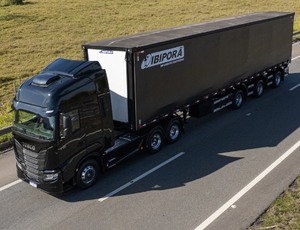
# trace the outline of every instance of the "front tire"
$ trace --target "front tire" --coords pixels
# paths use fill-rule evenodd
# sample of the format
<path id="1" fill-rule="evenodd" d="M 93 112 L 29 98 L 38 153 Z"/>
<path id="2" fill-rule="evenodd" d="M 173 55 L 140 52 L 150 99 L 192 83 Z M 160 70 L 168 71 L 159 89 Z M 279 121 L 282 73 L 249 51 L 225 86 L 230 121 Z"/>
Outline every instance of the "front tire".
<path id="1" fill-rule="evenodd" d="M 78 169 L 78 171 L 76 175 L 76 178 L 77 186 L 83 189 L 88 188 L 95 184 L 98 178 L 100 172 L 98 163 L 95 160 L 91 159 L 82 163 Z"/>

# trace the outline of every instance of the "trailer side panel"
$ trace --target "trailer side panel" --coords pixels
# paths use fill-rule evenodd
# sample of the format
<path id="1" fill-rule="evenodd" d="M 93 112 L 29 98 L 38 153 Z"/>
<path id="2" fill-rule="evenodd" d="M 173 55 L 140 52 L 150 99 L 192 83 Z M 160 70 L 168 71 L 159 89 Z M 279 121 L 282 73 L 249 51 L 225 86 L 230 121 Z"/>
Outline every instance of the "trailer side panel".
<path id="1" fill-rule="evenodd" d="M 231 28 L 177 42 L 140 51 L 135 54 L 135 71 L 134 75 L 136 83 L 136 127 L 142 125 L 148 121 L 162 114 L 167 113 L 206 95 L 224 87 L 231 85 L 240 80 L 283 62 L 291 59 L 291 53 L 292 21 L 290 17 L 283 18 Z"/>
<path id="2" fill-rule="evenodd" d="M 112 84 L 110 78 L 116 79 L 120 78 L 119 84 L 127 84 L 127 95 L 121 95 L 124 100 L 112 100 L 113 108 L 124 108 L 120 110 L 114 109 L 114 119 L 126 123 L 132 130 L 137 130 L 150 122 L 196 101 L 200 101 L 205 97 L 222 89 L 233 86 L 242 79 L 246 78 L 284 62 L 289 62 L 291 58 L 293 21 L 294 13 L 276 12 L 263 12 L 223 19 L 215 21 L 149 32 L 96 42 L 83 45 L 87 60 L 98 60 L 104 69 L 113 69 L 117 74 L 112 74 L 107 70 L 108 78 L 113 92 L 120 89 Z M 118 62 L 112 61 L 106 64 L 105 56 L 98 52 L 112 52 L 119 51 L 124 53 L 123 68 L 126 64 L 127 68 L 119 77 L 116 71 L 119 67 Z M 92 55 L 91 50 L 99 50 Z M 125 72 L 127 80 L 123 77 Z"/>

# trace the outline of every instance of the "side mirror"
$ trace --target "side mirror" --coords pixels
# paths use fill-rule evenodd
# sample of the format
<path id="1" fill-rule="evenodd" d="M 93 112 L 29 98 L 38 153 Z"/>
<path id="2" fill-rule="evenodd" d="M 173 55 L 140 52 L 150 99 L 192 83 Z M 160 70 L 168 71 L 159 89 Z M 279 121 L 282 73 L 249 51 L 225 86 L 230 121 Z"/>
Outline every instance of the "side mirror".
<path id="1" fill-rule="evenodd" d="M 71 135 L 72 131 L 72 124 L 71 117 L 68 115 L 64 114 L 63 117 L 63 133 L 65 138 Z"/>

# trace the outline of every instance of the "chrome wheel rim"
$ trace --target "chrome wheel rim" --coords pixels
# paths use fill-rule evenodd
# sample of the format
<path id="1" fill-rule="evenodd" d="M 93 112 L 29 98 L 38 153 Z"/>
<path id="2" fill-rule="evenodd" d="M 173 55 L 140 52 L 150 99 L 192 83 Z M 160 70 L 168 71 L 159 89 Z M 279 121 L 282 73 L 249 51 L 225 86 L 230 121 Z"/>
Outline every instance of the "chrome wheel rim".
<path id="1" fill-rule="evenodd" d="M 177 139 L 180 133 L 180 129 L 178 125 L 177 124 L 173 124 L 170 129 L 169 135 L 170 139 L 174 141 L 175 140 Z"/>
<path id="2" fill-rule="evenodd" d="M 257 87 L 257 95 L 261 95 L 263 92 L 263 86 L 262 82 L 258 82 Z"/>
<path id="3" fill-rule="evenodd" d="M 280 84 L 281 80 L 281 78 L 279 74 L 276 74 L 275 77 L 275 85 L 278 86 Z"/>
<path id="4" fill-rule="evenodd" d="M 90 165 L 86 167 L 85 167 L 82 172 L 81 175 L 81 179 L 84 184 L 89 184 L 94 181 L 94 180 L 96 176 L 96 171 L 94 167 Z"/>
<path id="5" fill-rule="evenodd" d="M 243 99 L 242 95 L 239 93 L 238 93 L 235 98 L 235 103 L 237 107 L 241 106 Z"/>
<path id="6" fill-rule="evenodd" d="M 162 142 L 162 138 L 160 134 L 159 133 L 155 133 L 152 137 L 151 142 L 151 148 L 154 150 L 156 150 L 160 148 Z"/>

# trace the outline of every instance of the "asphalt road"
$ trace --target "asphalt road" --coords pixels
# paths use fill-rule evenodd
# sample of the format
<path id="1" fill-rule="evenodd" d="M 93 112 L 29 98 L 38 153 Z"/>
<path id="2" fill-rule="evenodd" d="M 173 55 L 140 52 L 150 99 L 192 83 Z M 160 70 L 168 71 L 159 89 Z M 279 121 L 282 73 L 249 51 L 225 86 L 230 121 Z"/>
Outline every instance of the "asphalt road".
<path id="1" fill-rule="evenodd" d="M 95 186 L 87 190 L 74 190 L 61 197 L 54 197 L 32 187 L 26 183 L 17 181 L 13 153 L 10 151 L 0 156 L 0 229 L 111 229 L 115 230 L 154 229 L 208 229 L 246 229 L 300 173 L 300 142 L 300 104 L 298 100 L 300 92 L 300 58 L 295 58 L 290 66 L 290 75 L 278 89 L 268 88 L 260 99 L 249 98 L 241 109 L 235 111 L 227 109 L 200 119 L 189 119 L 185 133 L 179 142 L 165 147 L 161 152 L 155 155 L 141 154 L 105 173 Z M 293 48 L 293 58 L 300 56 L 300 44 L 295 44 Z"/>

